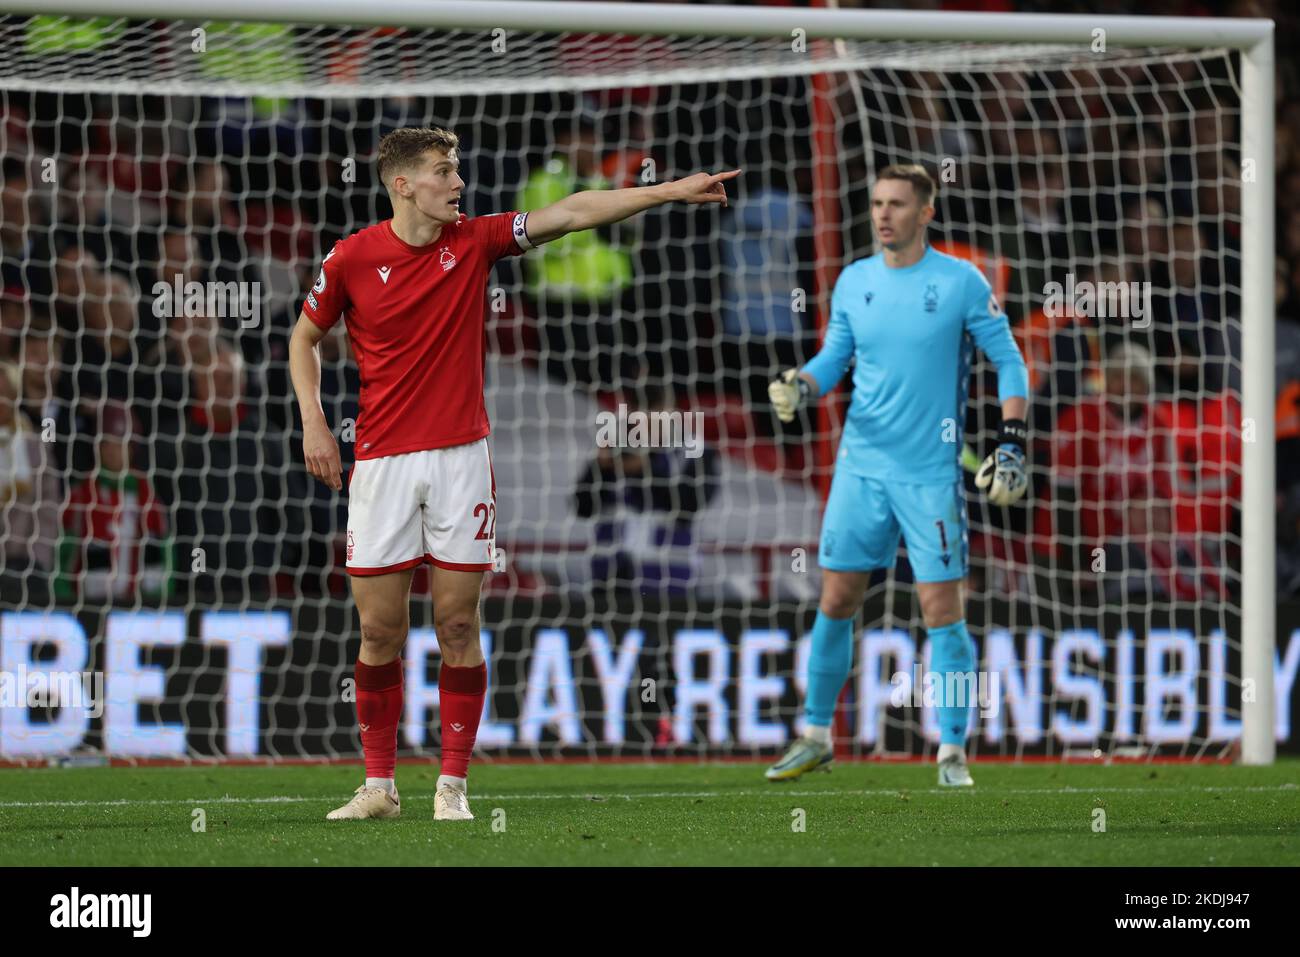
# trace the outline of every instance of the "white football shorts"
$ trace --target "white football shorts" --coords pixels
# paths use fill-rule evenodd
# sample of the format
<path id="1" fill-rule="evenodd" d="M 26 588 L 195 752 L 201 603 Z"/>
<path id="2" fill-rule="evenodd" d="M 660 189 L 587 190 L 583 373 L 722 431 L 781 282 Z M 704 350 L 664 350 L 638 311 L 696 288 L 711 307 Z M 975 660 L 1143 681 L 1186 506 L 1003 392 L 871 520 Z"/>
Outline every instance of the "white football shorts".
<path id="1" fill-rule="evenodd" d="M 346 569 L 351 575 L 376 575 L 406 570 L 423 563 L 458 571 L 491 571 L 495 554 L 495 483 L 487 437 L 473 443 L 356 461 L 349 477 L 349 495 Z"/>

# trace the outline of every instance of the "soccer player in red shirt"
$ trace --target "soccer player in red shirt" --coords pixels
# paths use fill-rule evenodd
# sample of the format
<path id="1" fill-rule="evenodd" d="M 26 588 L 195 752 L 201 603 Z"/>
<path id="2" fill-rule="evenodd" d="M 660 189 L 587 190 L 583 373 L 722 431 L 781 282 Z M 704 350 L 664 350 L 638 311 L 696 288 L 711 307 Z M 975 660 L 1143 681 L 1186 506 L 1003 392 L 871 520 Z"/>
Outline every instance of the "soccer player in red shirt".
<path id="1" fill-rule="evenodd" d="M 409 629 L 409 591 L 415 566 L 431 563 L 435 628 L 442 657 L 439 681 L 442 763 L 435 796 L 435 820 L 471 820 L 465 781 L 486 694 L 486 668 L 479 641 L 479 599 L 483 573 L 491 569 L 495 552 L 496 490 L 487 439 L 490 429 L 483 398 L 486 279 L 494 262 L 574 232 L 617 222 L 668 202 L 727 204 L 724 182 L 740 172 L 703 173 L 647 187 L 581 192 L 541 209 L 468 218 L 458 208 L 465 183 L 459 175 L 458 137 L 443 129 L 405 128 L 386 135 L 378 146 L 377 173 L 391 199 L 394 217 L 336 242 L 306 300 L 290 341 L 290 369 L 303 420 L 304 456 L 309 472 L 337 491 L 342 488 L 339 450 L 321 407 L 318 344 L 342 315 L 361 378 L 354 467 L 349 479 L 347 566 L 361 623 L 362 644 L 355 668 L 358 716 L 367 777 L 348 804 L 326 815 L 330 820 L 397 817 L 401 810 L 394 777 L 397 730 L 403 707 L 403 668 L 400 656 Z"/>

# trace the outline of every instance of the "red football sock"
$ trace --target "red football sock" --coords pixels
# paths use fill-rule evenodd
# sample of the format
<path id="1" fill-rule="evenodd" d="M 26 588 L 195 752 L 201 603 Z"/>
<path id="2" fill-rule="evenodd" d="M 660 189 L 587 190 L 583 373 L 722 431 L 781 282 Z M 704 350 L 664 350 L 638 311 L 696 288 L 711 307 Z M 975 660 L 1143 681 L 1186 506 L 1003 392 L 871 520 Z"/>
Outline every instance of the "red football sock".
<path id="1" fill-rule="evenodd" d="M 440 719 L 442 738 L 441 774 L 465 779 L 483 710 L 486 691 L 487 671 L 485 663 L 468 667 L 454 667 L 443 663 L 439 675 Z"/>
<path id="2" fill-rule="evenodd" d="M 400 657 L 389 663 L 377 666 L 365 664 L 358 659 L 355 666 L 357 698 L 357 712 L 365 758 L 366 776 L 377 778 L 394 778 L 398 725 L 403 711 L 403 663 Z"/>

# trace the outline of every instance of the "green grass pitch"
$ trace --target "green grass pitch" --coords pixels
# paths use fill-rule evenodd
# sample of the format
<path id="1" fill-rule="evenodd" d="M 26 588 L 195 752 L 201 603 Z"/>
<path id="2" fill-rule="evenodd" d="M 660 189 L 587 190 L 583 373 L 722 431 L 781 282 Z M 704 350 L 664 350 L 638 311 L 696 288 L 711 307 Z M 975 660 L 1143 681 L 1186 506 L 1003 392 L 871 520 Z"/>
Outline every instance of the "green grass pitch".
<path id="1" fill-rule="evenodd" d="M 974 790 L 938 790 L 932 764 L 847 763 L 782 786 L 766 783 L 763 763 L 635 763 L 477 764 L 471 770 L 472 823 L 432 821 L 436 766 L 411 762 L 397 768 L 403 815 L 396 821 L 325 822 L 324 813 L 346 801 L 362 776 L 359 766 L 0 769 L 0 865 L 983 865 L 1300 865 L 1300 760 L 1287 759 L 1265 768 L 1207 765 L 973 764 Z M 206 831 L 195 831 L 196 808 L 205 812 Z"/>

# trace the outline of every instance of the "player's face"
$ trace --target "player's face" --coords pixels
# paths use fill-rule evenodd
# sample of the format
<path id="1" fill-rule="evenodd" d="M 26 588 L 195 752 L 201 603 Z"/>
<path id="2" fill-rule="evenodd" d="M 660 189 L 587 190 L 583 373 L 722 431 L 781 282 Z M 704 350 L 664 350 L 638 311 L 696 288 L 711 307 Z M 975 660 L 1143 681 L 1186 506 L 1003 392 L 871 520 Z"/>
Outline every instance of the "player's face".
<path id="1" fill-rule="evenodd" d="M 891 250 L 901 250 L 909 248 L 916 240 L 921 230 L 929 221 L 933 214 L 933 207 L 922 204 L 912 184 L 905 180 L 880 180 L 874 187 L 872 197 L 872 222 L 881 246 Z"/>
<path id="2" fill-rule="evenodd" d="M 98 446 L 101 465 L 109 472 L 118 473 L 125 471 L 129 457 L 128 442 L 124 439 L 113 436 L 106 436 L 101 439 Z"/>
<path id="3" fill-rule="evenodd" d="M 1125 416 L 1131 419 L 1137 417 L 1146 406 L 1146 401 L 1150 394 L 1151 384 L 1144 372 L 1136 368 L 1112 367 L 1106 372 L 1105 381 L 1109 402 Z"/>
<path id="4" fill-rule="evenodd" d="M 28 220 L 27 193 L 27 184 L 15 178 L 4 182 L 0 189 L 0 211 L 3 215 L 3 222 L 7 228 L 17 231 L 27 224 Z"/>
<path id="5" fill-rule="evenodd" d="M 461 194 L 465 184 L 458 174 L 459 160 L 456 152 L 447 153 L 432 151 L 425 156 L 423 162 L 406 179 L 413 191 L 412 198 L 417 209 L 422 214 L 439 225 L 455 223 L 459 218 Z"/>
<path id="6" fill-rule="evenodd" d="M 23 391 L 25 395 L 33 397 L 44 397 L 49 390 L 47 383 L 47 375 L 50 371 L 51 359 L 51 338 L 43 336 L 29 336 L 22 340 L 22 357 Z"/>
<path id="7" fill-rule="evenodd" d="M 0 374 L 0 424 L 10 426 L 14 420 L 15 406 L 18 398 L 18 392 L 6 374 Z"/>

